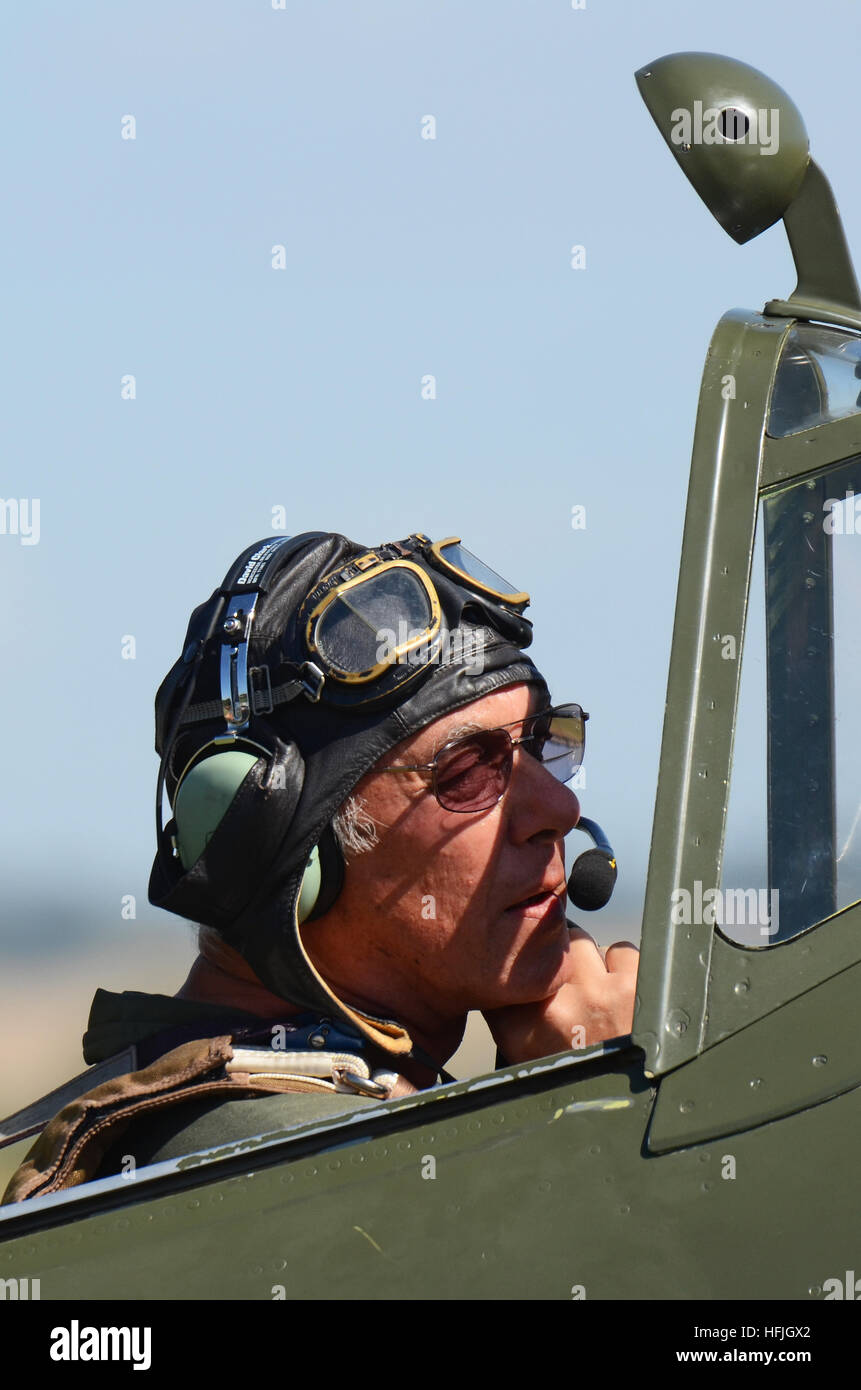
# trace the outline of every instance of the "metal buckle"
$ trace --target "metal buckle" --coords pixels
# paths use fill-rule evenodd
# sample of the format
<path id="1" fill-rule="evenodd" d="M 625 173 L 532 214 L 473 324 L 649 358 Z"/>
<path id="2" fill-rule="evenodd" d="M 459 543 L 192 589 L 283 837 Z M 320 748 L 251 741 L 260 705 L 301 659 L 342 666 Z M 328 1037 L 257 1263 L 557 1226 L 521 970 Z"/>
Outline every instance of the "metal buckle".
<path id="1" fill-rule="evenodd" d="M 391 1088 L 381 1084 L 371 1079 L 362 1077 L 354 1072 L 339 1066 L 333 1066 L 332 1073 L 336 1081 L 351 1088 L 358 1093 L 381 1099 L 388 1099 Z"/>
<path id="2" fill-rule="evenodd" d="M 310 661 L 305 661 L 300 668 L 300 680 L 303 688 L 308 698 L 315 703 L 319 701 L 325 682 L 325 676 L 320 668 Z"/>
<path id="3" fill-rule="evenodd" d="M 248 677 L 248 643 L 255 614 L 259 592 L 232 595 L 228 603 L 222 627 L 222 645 L 220 659 L 220 676 L 222 711 L 229 734 L 234 737 L 248 727 L 251 712 Z"/>
<path id="4" fill-rule="evenodd" d="M 272 713 L 274 707 L 273 703 L 270 672 L 268 666 L 250 668 L 249 673 L 252 703 L 252 713 L 260 715 L 266 715 Z M 258 689 L 256 683 L 262 677 L 262 688 Z"/>

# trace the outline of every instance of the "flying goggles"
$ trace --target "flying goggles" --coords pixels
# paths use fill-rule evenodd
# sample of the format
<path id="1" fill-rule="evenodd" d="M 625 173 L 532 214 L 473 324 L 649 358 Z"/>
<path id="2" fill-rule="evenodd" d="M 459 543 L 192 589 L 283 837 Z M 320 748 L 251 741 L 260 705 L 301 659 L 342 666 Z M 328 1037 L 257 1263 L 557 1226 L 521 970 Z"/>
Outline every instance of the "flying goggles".
<path id="1" fill-rule="evenodd" d="M 321 579 L 303 603 L 298 620 L 312 661 L 326 676 L 362 700 L 362 689 L 388 676 L 387 685 L 403 683 L 435 660 L 480 658 L 480 623 L 461 634 L 454 659 L 449 656 L 452 637 L 444 599 L 454 585 L 463 607 L 464 589 L 475 596 L 475 606 L 490 610 L 493 626 L 529 627 L 520 616 L 529 602 L 529 594 L 519 590 L 463 546 L 458 536 L 434 543 L 420 532 L 403 540 L 366 551 Z"/>

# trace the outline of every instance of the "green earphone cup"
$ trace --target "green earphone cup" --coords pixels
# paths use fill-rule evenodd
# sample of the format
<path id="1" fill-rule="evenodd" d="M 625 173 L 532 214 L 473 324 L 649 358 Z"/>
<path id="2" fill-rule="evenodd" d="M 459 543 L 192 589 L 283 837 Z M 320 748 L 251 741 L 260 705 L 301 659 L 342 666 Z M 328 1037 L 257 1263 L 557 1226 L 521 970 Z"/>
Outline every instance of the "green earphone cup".
<path id="1" fill-rule="evenodd" d="M 206 758 L 191 769 L 182 781 L 174 807 L 177 830 L 177 845 L 183 868 L 189 870 L 203 852 L 210 838 L 228 809 L 245 777 L 258 760 L 259 755 L 236 749 L 216 753 Z"/>
<path id="2" fill-rule="evenodd" d="M 315 845 L 309 857 L 303 876 L 297 908 L 297 919 L 300 924 L 306 920 L 312 911 L 319 896 L 321 884 L 321 869 L 318 846 Z"/>
<path id="3" fill-rule="evenodd" d="M 301 870 L 289 845 L 292 823 L 304 784 L 304 762 L 296 744 L 274 737 L 269 751 L 252 743 L 236 748 L 222 748 L 191 764 L 181 778 L 173 803 L 173 815 L 153 864 L 147 894 L 152 905 L 214 928 L 242 953 L 246 933 L 254 930 L 274 872 L 301 880 Z M 325 890 L 326 857 L 320 855 L 324 873 L 323 894 Z M 239 920 L 248 909 L 248 924 Z M 170 853 L 171 841 L 178 852 Z M 302 856 L 306 863 L 310 850 Z"/>

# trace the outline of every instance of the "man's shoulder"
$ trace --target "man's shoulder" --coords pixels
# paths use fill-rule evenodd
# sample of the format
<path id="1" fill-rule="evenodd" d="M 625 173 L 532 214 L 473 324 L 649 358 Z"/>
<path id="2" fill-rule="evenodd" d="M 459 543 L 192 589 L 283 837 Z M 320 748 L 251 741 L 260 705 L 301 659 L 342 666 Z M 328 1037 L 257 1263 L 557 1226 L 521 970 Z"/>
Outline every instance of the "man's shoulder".
<path id="1" fill-rule="evenodd" d="M 99 1178 L 135 1172 L 138 1168 L 208 1150 L 228 1150 L 241 1143 L 245 1148 L 250 1139 L 277 1139 L 292 1129 L 316 1122 L 323 1124 L 336 1117 L 378 1103 L 372 1098 L 354 1094 L 282 1093 L 240 1098 L 191 1100 L 178 1109 L 166 1110 L 137 1118 L 105 1154 L 97 1173 Z"/>
<path id="2" fill-rule="evenodd" d="M 38 1134 L 52 1118 L 67 1106 L 106 1082 L 137 1071 L 156 1058 L 186 1041 L 249 1027 L 257 1021 L 256 1016 L 242 1010 L 168 996 L 134 991 L 115 993 L 97 988 L 91 1005 L 88 1024 L 83 1040 L 84 1059 L 88 1067 L 0 1121 L 0 1148 Z"/>
<path id="3" fill-rule="evenodd" d="M 290 1058 L 328 1059 L 346 1047 L 361 1046 L 362 1039 L 351 1030 L 309 1014 L 294 1016 L 280 1023 L 232 1008 L 197 1001 L 131 991 L 115 994 L 100 989 L 94 998 L 88 1031 L 93 1057 L 114 1043 L 133 1040 L 142 1061 L 185 1038 L 220 1031 L 230 1033 L 234 1043 L 249 1043 L 263 1054 L 266 1069 L 277 1062 L 283 1070 Z M 261 1136 L 276 1134 L 286 1129 L 329 1118 L 374 1103 L 376 1098 L 340 1090 L 302 1090 L 259 1095 L 202 1097 L 136 1117 L 106 1153 L 97 1171 L 100 1177 Z M 315 1081 L 309 1078 L 307 1085 L 333 1086 L 331 1079 Z M 324 1037 L 325 1051 L 319 1048 Z"/>
<path id="4" fill-rule="evenodd" d="M 128 1050 L 103 1060 L 40 1102 L 54 1101 L 52 1118 L 10 1183 L 3 1201 L 17 1201 L 169 1159 L 330 1117 L 390 1097 L 404 1078 L 387 1070 L 372 1071 L 361 1037 L 329 1019 L 301 1015 L 276 1023 L 222 1008 L 214 1017 L 212 1005 L 130 992 L 112 996 L 99 990 L 91 1012 L 91 1022 L 115 1043 L 127 1042 Z"/>
<path id="5" fill-rule="evenodd" d="M 211 1023 L 226 1032 L 230 1022 L 248 1023 L 255 1022 L 256 1016 L 242 1009 L 159 994 L 136 991 L 111 992 L 100 988 L 95 991 L 83 1040 L 84 1060 L 91 1065 L 103 1061 L 134 1045 L 144 1053 L 152 1050 L 141 1046 L 148 1040 L 178 1030 L 199 1030 L 201 1024 Z"/>

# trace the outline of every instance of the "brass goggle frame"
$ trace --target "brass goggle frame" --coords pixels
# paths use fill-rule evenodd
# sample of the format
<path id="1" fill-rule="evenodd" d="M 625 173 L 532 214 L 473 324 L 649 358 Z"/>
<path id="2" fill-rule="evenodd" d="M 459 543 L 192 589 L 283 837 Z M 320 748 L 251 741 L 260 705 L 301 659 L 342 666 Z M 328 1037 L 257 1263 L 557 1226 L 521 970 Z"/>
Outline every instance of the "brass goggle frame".
<path id="1" fill-rule="evenodd" d="M 518 608 L 524 608 L 530 603 L 530 594 L 524 591 L 502 591 L 491 587 L 483 583 L 475 576 L 457 566 L 441 553 L 444 547 L 454 544 L 463 544 L 460 536 L 452 536 L 443 540 L 429 544 L 428 550 L 440 567 L 455 577 L 460 583 L 494 599 Z"/>
<path id="2" fill-rule="evenodd" d="M 341 583 L 334 582 L 328 593 L 323 596 L 311 611 L 305 626 L 305 640 L 308 648 L 337 680 L 350 684 L 363 684 L 376 680 L 393 666 L 400 663 L 418 648 L 425 645 L 433 647 L 440 635 L 442 624 L 442 610 L 437 594 L 428 575 L 415 562 L 405 559 L 380 560 L 371 553 L 350 562 L 361 567 L 361 573 Z M 358 671 L 347 670 L 333 662 L 318 643 L 317 634 L 319 625 L 329 607 L 350 590 L 394 569 L 406 570 L 416 577 L 428 601 L 431 617 L 429 624 L 406 639 L 391 646 L 386 658 Z"/>

